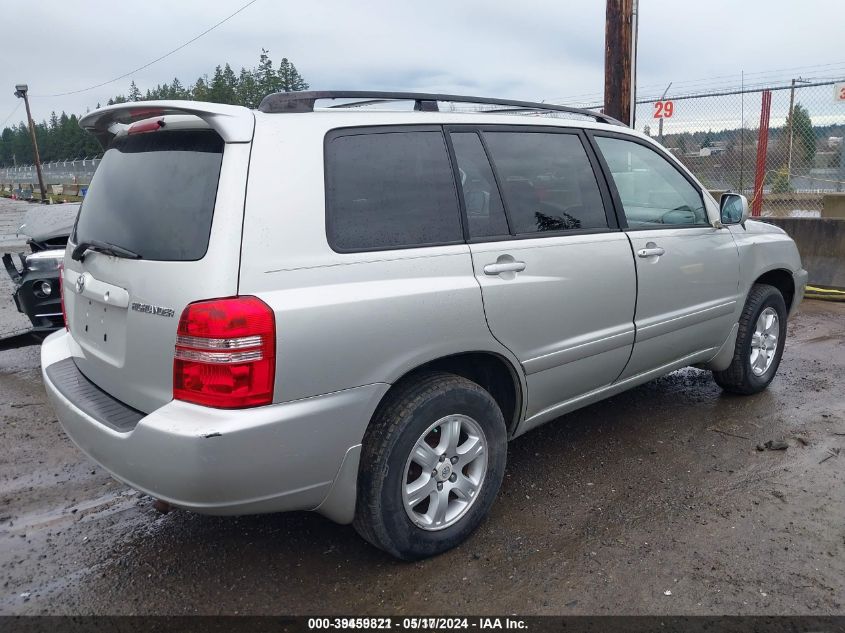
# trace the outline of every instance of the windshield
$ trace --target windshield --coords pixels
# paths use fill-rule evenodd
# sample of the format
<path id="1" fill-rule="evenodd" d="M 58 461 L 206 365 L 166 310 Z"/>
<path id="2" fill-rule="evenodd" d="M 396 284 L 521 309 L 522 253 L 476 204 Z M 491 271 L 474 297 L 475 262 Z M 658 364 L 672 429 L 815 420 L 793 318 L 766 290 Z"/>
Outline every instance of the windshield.
<path id="1" fill-rule="evenodd" d="M 201 259 L 207 251 L 224 145 L 222 139 L 214 131 L 192 131 L 153 132 L 117 138 L 108 148 L 94 176 L 78 217 L 73 240 L 76 245 L 85 242 L 110 244 L 135 253 L 145 260 L 190 261 Z"/>

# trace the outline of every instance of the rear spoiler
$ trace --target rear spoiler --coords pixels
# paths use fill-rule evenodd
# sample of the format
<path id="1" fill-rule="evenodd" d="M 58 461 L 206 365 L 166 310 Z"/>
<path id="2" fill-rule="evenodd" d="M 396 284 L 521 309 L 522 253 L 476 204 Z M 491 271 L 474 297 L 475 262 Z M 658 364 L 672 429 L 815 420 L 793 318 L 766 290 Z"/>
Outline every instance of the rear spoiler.
<path id="1" fill-rule="evenodd" d="M 255 122 L 254 114 L 250 109 L 240 106 L 191 101 L 166 100 L 162 101 L 145 101 L 121 103 L 98 109 L 83 116 L 79 122 L 80 126 L 94 135 L 100 143 L 105 148 L 117 134 L 130 124 L 142 120 L 171 115 L 193 115 L 203 120 L 228 143 L 243 143 L 252 141 Z"/>

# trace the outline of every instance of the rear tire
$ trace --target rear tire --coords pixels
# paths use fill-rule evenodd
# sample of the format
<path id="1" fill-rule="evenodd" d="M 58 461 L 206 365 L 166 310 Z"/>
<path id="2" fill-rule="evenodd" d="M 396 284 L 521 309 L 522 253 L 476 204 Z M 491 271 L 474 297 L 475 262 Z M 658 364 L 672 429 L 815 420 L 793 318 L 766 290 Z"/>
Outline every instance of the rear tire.
<path id="1" fill-rule="evenodd" d="M 358 480 L 356 514 L 353 525 L 361 536 L 375 546 L 401 559 L 414 560 L 442 553 L 460 544 L 475 530 L 491 507 L 504 475 L 507 439 L 504 418 L 495 400 L 486 390 L 468 379 L 445 372 L 432 372 L 396 387 L 376 413 L 364 437 Z"/>
<path id="2" fill-rule="evenodd" d="M 730 366 L 725 371 L 713 371 L 714 379 L 719 386 L 726 391 L 739 394 L 748 395 L 760 392 L 770 384 L 776 373 L 782 356 L 786 335 L 787 310 L 784 299 L 778 289 L 766 284 L 755 284 L 751 290 L 739 321 L 739 326 L 734 355 Z"/>

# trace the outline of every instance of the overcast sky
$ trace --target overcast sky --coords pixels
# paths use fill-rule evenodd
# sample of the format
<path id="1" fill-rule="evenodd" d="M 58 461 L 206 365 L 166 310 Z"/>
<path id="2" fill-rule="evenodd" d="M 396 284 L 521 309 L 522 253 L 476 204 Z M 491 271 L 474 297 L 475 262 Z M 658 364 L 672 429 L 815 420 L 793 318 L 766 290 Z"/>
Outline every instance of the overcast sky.
<path id="1" fill-rule="evenodd" d="M 427 0 L 423 2 L 315 0 L 308 2 L 260 0 L 195 43 L 129 78 L 84 93 L 60 97 L 38 97 L 98 84 L 146 63 L 185 42 L 245 4 L 247 0 L 112 2 L 73 0 L 40 0 L 26 4 L 18 18 L 6 10 L 0 49 L 0 124 L 17 104 L 12 92 L 15 82 L 29 83 L 35 119 L 47 118 L 51 110 L 81 113 L 115 94 L 126 93 L 132 77 L 142 90 L 178 77 L 186 84 L 227 61 L 237 70 L 255 65 L 262 47 L 269 49 L 274 62 L 288 56 L 314 89 L 387 89 L 452 92 L 533 100 L 590 101 L 589 94 L 600 100 L 603 78 L 605 1 L 574 2 L 521 0 Z M 796 67 L 811 77 L 845 76 L 841 0 L 640 0 L 638 94 L 653 94 L 672 80 L 679 93 L 708 85 L 738 83 L 741 69 L 747 81 L 790 78 Z M 9 122 L 23 120 L 21 107 Z"/>

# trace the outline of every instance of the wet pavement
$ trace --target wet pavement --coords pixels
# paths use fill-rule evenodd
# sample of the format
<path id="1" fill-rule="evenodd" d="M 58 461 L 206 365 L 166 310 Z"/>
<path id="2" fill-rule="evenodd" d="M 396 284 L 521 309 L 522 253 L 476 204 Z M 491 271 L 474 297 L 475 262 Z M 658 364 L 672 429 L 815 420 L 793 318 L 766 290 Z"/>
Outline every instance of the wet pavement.
<path id="1" fill-rule="evenodd" d="M 806 302 L 789 326 L 789 339 L 779 374 L 767 392 L 750 397 L 724 395 L 706 372 L 693 369 L 680 371 L 560 419 L 511 442 L 505 483 L 489 517 L 464 545 L 438 558 L 415 563 L 398 562 L 363 542 L 352 529 L 308 513 L 227 518 L 199 516 L 178 510 L 162 516 L 153 509 L 152 500 L 116 482 L 91 462 L 65 437 L 45 399 L 35 346 L 0 353 L 0 613 L 8 614 L 355 614 L 671 614 L 845 614 L 845 449 L 845 404 L 845 304 Z M 11 282 L 0 281 L 0 332 L 17 324 L 18 315 L 6 304 Z M 786 450 L 755 450 L 768 440 L 785 440 Z"/>

